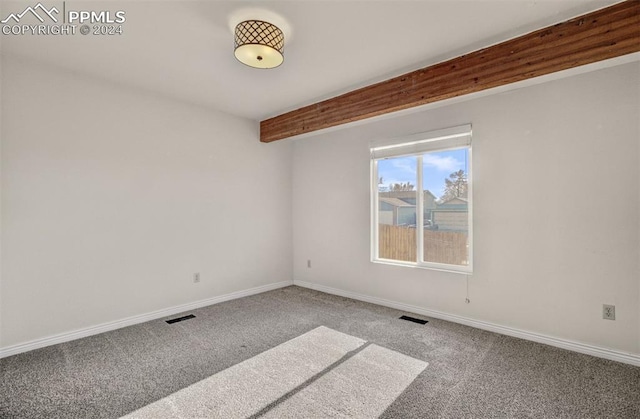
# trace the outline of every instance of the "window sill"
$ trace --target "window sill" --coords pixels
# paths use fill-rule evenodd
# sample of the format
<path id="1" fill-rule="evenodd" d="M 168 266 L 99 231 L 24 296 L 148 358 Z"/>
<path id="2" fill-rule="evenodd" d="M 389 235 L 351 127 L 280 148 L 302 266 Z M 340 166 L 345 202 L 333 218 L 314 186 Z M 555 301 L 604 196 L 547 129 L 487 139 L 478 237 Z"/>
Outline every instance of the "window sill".
<path id="1" fill-rule="evenodd" d="M 378 259 L 372 259 L 371 262 L 375 264 L 379 264 L 386 265 L 402 267 L 423 269 L 456 274 L 461 274 L 467 276 L 472 275 L 473 273 L 472 267 L 464 267 L 456 268 L 451 265 L 429 264 L 395 261 L 396 260 Z"/>

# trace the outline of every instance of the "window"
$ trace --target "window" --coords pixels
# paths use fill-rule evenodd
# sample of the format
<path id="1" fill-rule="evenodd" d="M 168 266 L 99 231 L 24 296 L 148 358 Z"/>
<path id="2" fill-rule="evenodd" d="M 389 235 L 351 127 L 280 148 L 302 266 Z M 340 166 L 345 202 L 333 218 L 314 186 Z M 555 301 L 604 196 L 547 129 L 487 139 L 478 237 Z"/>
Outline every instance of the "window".
<path id="1" fill-rule="evenodd" d="M 471 165 L 471 125 L 422 134 L 371 147 L 372 167 L 372 261 L 468 273 L 472 271 L 472 198 Z"/>

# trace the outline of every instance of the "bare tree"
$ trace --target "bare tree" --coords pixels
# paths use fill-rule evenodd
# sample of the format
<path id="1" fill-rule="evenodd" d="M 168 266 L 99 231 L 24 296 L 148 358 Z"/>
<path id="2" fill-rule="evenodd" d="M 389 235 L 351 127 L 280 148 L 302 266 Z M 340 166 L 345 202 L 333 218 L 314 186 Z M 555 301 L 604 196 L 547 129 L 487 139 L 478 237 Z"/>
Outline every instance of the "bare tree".
<path id="1" fill-rule="evenodd" d="M 384 186 L 384 181 L 383 177 L 380 177 L 378 183 L 378 191 L 381 192 L 386 192 L 390 189 L 388 188 L 390 187 Z"/>
<path id="2" fill-rule="evenodd" d="M 413 191 L 415 187 L 416 186 L 410 183 L 411 182 L 407 182 L 405 183 L 400 183 L 390 184 L 389 186 L 389 190 L 392 191 Z"/>
<path id="3" fill-rule="evenodd" d="M 454 198 L 467 198 L 468 190 L 468 184 L 467 175 L 464 170 L 460 170 L 450 174 L 448 178 L 445 179 L 445 190 L 443 194 L 440 199 L 441 202 L 444 202 Z"/>

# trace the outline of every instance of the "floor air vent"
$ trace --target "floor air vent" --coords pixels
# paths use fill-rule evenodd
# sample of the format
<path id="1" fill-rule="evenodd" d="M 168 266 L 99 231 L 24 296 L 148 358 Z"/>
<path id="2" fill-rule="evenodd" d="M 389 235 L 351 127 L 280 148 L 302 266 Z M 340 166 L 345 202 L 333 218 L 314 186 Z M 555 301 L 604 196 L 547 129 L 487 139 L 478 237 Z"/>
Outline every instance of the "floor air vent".
<path id="1" fill-rule="evenodd" d="M 407 316 L 405 316 L 404 315 L 399 318 L 401 319 L 424 325 L 424 324 L 429 323 L 427 322 L 429 321 Z"/>
<path id="2" fill-rule="evenodd" d="M 194 318 L 197 316 L 191 314 L 186 316 L 185 316 L 169 320 L 166 321 L 166 323 L 171 324 Z"/>

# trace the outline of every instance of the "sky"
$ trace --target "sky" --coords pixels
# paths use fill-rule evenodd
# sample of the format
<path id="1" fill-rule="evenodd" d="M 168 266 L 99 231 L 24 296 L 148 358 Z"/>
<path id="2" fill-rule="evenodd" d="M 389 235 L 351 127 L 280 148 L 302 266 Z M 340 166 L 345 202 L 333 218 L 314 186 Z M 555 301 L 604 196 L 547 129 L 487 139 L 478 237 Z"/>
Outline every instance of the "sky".
<path id="1" fill-rule="evenodd" d="M 435 152 L 431 152 L 423 155 L 423 188 L 432 192 L 437 198 L 441 197 L 444 191 L 445 179 L 452 173 L 461 169 L 467 171 L 467 149 L 452 150 Z M 386 159 L 378 161 L 378 178 L 383 177 L 383 186 L 388 186 L 394 183 L 404 183 L 409 182 L 415 186 L 417 182 L 416 178 L 417 156 Z"/>

